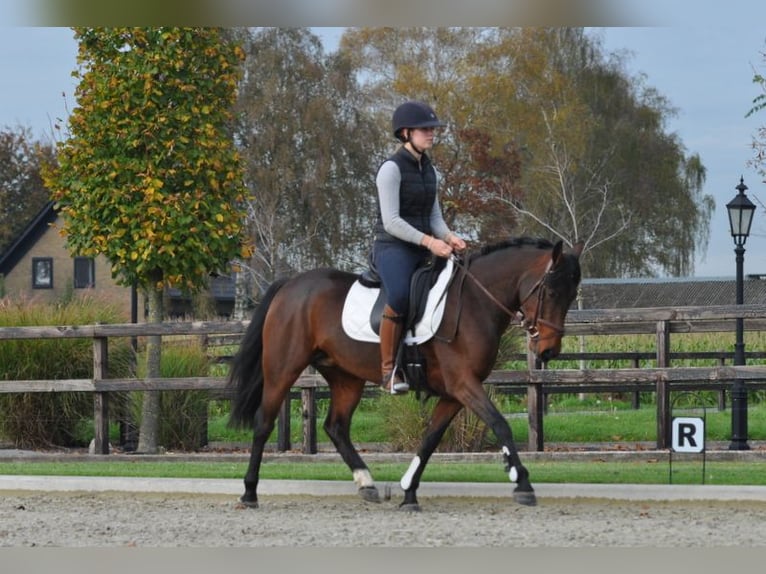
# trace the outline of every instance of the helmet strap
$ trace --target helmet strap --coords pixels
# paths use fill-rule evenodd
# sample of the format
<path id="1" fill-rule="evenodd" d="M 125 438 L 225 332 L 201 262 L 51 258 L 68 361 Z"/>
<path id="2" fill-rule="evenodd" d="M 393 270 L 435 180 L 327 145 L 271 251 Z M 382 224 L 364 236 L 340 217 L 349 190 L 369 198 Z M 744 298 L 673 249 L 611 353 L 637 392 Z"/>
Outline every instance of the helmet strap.
<path id="1" fill-rule="evenodd" d="M 415 151 L 419 156 L 423 155 L 425 150 L 417 149 L 419 148 L 415 145 L 410 137 L 410 128 L 407 128 L 407 135 L 404 141 L 405 144 L 409 143 L 409 144 L 413 151 Z"/>

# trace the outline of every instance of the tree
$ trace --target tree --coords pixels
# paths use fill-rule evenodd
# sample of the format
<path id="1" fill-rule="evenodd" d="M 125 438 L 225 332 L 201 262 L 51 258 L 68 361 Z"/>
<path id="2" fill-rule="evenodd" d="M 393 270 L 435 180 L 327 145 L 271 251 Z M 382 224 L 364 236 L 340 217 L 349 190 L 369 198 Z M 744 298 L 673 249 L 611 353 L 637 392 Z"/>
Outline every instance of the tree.
<path id="1" fill-rule="evenodd" d="M 608 168 L 614 149 L 601 149 L 599 154 L 594 153 L 592 133 L 598 122 L 579 90 L 582 74 L 593 66 L 594 56 L 581 31 L 574 29 L 532 30 L 498 32 L 494 41 L 488 44 L 488 49 L 511 55 L 515 64 L 511 71 L 513 92 L 519 95 L 511 100 L 511 116 L 526 129 L 520 135 L 525 149 L 524 162 L 523 195 L 510 200 L 519 217 L 522 228 L 559 237 L 570 245 L 583 240 L 587 251 L 623 233 L 629 225 L 630 218 L 615 198 L 616 194 L 609 180 Z"/>
<path id="2" fill-rule="evenodd" d="M 451 124 L 434 151 L 439 167 L 447 166 L 443 193 L 448 204 L 472 209 L 467 228 L 477 239 L 505 229 L 521 234 L 559 235 L 571 244 L 585 239 L 591 252 L 582 262 L 585 274 L 600 276 L 651 275 L 660 272 L 681 275 L 692 272 L 695 250 L 706 245 L 714 199 L 700 192 L 705 173 L 700 157 L 688 153 L 675 135 L 664 133 L 665 120 L 674 112 L 662 96 L 626 75 L 619 59 L 605 59 L 598 43 L 581 28 L 470 29 L 360 29 L 347 33 L 341 43 L 376 100 L 371 109 L 385 109 L 398 98 L 415 97 L 432 102 Z"/>
<path id="3" fill-rule="evenodd" d="M 240 47 L 222 40 L 220 30 L 213 28 L 75 28 L 75 38 L 79 41 L 77 103 L 68 120 L 70 137 L 58 144 L 59 166 L 46 169 L 45 180 L 65 217 L 61 230 L 71 251 L 76 255 L 92 257 L 103 253 L 112 265 L 112 275 L 119 284 L 138 287 L 147 298 L 149 321 L 160 323 L 163 318 L 162 296 L 164 288 L 171 285 L 193 292 L 206 285 L 210 272 L 226 269 L 229 261 L 243 254 L 241 205 L 244 199 L 241 165 L 229 129 L 242 55 Z M 138 450 L 156 453 L 158 394 L 145 392 Z M 152 337 L 147 347 L 147 375 L 152 378 L 159 375 L 160 340 Z"/>
<path id="4" fill-rule="evenodd" d="M 0 254 L 4 251 L 32 219 L 45 205 L 50 200 L 49 194 L 43 183 L 41 172 L 41 162 L 46 161 L 51 164 L 54 160 L 53 146 L 34 141 L 29 128 L 19 127 L 12 129 L 7 127 L 0 131 Z"/>
<path id="5" fill-rule="evenodd" d="M 498 117 L 492 117 L 497 107 L 494 86 L 486 84 L 473 72 L 476 68 L 477 46 L 483 43 L 488 31 L 478 28 L 362 28 L 348 30 L 341 39 L 340 51 L 350 62 L 367 95 L 366 105 L 381 126 L 390 127 L 391 112 L 405 99 L 418 99 L 428 102 L 448 124 L 448 128 L 440 133 L 432 152 L 435 163 L 444 177 L 440 199 L 445 217 L 452 228 L 469 238 L 485 240 L 509 235 L 515 224 L 514 210 L 498 198 L 517 194 L 520 169 L 518 150 L 508 130 L 499 129 Z M 391 141 L 391 134 L 385 131 L 385 141 Z"/>
<path id="6" fill-rule="evenodd" d="M 579 28 L 499 30 L 487 38 L 479 62 L 488 62 L 482 75 L 490 84 L 503 86 L 504 117 L 512 118 L 523 153 L 523 199 L 516 204 L 524 230 L 556 235 L 571 243 L 584 239 L 589 256 L 583 260 L 584 273 L 595 276 L 653 275 L 660 272 L 681 276 L 692 272 L 695 250 L 706 246 L 714 199 L 701 193 L 706 171 L 697 155 L 688 155 L 676 135 L 664 133 L 665 120 L 675 112 L 660 94 L 643 86 L 641 78 L 628 77 L 619 58 L 605 59 L 598 42 Z M 497 64 L 499 53 L 511 66 L 507 68 Z"/>
<path id="7" fill-rule="evenodd" d="M 359 102 L 360 96 L 343 58 L 325 56 L 319 39 L 306 28 L 266 28 L 253 31 L 239 31 L 247 55 L 243 80 L 240 84 L 235 135 L 241 150 L 249 193 L 247 206 L 249 231 L 256 247 L 252 258 L 241 265 L 254 278 L 256 295 L 278 276 L 318 266 L 357 267 L 362 264 L 367 249 L 375 204 L 373 166 L 379 154 L 374 151 L 378 140 L 369 137 L 374 128 Z"/>
<path id="8" fill-rule="evenodd" d="M 445 181 L 446 193 L 441 201 L 446 218 L 465 234 L 483 242 L 491 242 L 512 235 L 518 224 L 514 211 L 519 203 L 522 191 L 520 184 L 522 160 L 518 149 L 511 142 L 498 150 L 493 144 L 491 134 L 484 130 L 469 127 L 458 130 L 455 140 L 462 149 L 460 161 L 443 160 L 446 176 Z"/>

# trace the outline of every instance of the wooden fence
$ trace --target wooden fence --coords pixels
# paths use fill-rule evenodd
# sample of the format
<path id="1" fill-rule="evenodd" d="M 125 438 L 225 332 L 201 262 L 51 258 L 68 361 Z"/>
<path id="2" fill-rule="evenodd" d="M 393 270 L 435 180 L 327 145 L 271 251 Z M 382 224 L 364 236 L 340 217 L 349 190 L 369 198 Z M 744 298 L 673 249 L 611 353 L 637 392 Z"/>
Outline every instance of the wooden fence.
<path id="1" fill-rule="evenodd" d="M 728 366 L 724 364 L 727 353 L 715 352 L 719 364 L 711 367 L 673 367 L 670 347 L 671 336 L 675 334 L 713 332 L 734 333 L 735 318 L 742 317 L 746 331 L 766 331 L 766 305 L 724 306 L 571 311 L 567 318 L 567 336 L 607 336 L 621 334 L 652 334 L 655 340 L 654 367 L 638 367 L 637 360 L 649 357 L 644 353 L 572 354 L 568 356 L 598 360 L 631 357 L 635 360 L 633 368 L 557 369 L 554 361 L 548 369 L 536 369 L 531 357 L 528 361 L 529 369 L 514 371 L 494 371 L 486 382 L 505 390 L 526 391 L 528 411 L 529 450 L 544 450 L 544 416 L 546 395 L 559 392 L 631 391 L 653 389 L 656 395 L 657 449 L 668 448 L 671 411 L 670 394 L 672 390 L 714 390 L 725 392 L 735 380 L 741 379 L 752 387 L 762 388 L 766 377 L 766 365 Z M 68 380 L 20 380 L 0 381 L 0 393 L 88 391 L 94 395 L 94 433 L 96 454 L 108 454 L 109 393 L 120 391 L 166 390 L 207 390 L 222 393 L 226 378 L 212 377 L 122 379 L 110 378 L 108 371 L 108 340 L 115 337 L 174 336 L 241 336 L 248 322 L 189 322 L 49 327 L 0 327 L 0 340 L 25 339 L 90 338 L 93 344 L 93 378 Z M 303 452 L 316 453 L 316 394 L 326 385 L 319 375 L 304 374 L 295 385 L 301 394 L 303 414 Z M 289 401 L 285 401 L 278 425 L 278 449 L 290 450 Z M 748 353 L 749 358 L 763 358 L 766 353 Z M 696 354 L 686 353 L 683 359 Z"/>

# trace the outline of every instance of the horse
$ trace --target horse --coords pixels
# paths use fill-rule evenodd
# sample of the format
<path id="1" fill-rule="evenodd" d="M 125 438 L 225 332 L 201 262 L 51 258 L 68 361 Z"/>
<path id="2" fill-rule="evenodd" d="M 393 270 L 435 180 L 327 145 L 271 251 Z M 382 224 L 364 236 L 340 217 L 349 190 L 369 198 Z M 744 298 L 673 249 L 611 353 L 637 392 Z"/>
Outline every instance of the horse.
<path id="1" fill-rule="evenodd" d="M 501 337 L 511 321 L 519 319 L 527 332 L 528 348 L 542 364 L 554 358 L 560 353 L 566 314 L 576 296 L 581 276 L 579 261 L 582 250 L 581 242 L 564 251 L 563 242 L 522 237 L 487 245 L 465 255 L 447 289 L 442 326 L 435 336 L 419 345 L 425 364 L 428 394 L 438 398 L 418 449 L 400 483 L 405 495 L 399 508 L 419 511 L 417 492 L 425 467 L 454 417 L 465 407 L 475 413 L 496 435 L 510 481 L 516 484 L 512 497 L 517 503 L 532 506 L 537 502 L 527 468 L 522 464 L 508 423 L 487 395 L 482 384 L 495 364 Z M 345 296 L 359 275 L 332 268 L 319 268 L 274 281 L 255 310 L 230 367 L 227 387 L 232 397 L 230 426 L 253 428 L 252 448 L 244 481 L 245 491 L 240 500 L 245 507 L 258 508 L 257 488 L 264 447 L 274 427 L 281 405 L 295 382 L 308 366 L 313 366 L 328 383 L 330 400 L 323 428 L 347 466 L 363 500 L 378 503 L 381 499 L 370 471 L 349 437 L 352 417 L 362 397 L 366 381 L 379 381 L 381 358 L 378 344 L 354 340 L 345 333 L 340 322 Z"/>

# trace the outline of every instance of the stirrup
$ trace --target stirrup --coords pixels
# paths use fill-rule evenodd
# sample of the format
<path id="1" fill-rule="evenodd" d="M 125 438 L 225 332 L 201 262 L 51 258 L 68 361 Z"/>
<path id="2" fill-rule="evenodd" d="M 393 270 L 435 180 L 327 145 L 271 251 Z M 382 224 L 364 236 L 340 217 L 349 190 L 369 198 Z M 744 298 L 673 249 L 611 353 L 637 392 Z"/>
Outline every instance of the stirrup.
<path id="1" fill-rule="evenodd" d="M 392 395 L 401 395 L 409 392 L 410 386 L 406 381 L 395 378 L 396 368 L 385 376 L 381 385 L 382 389 Z"/>

